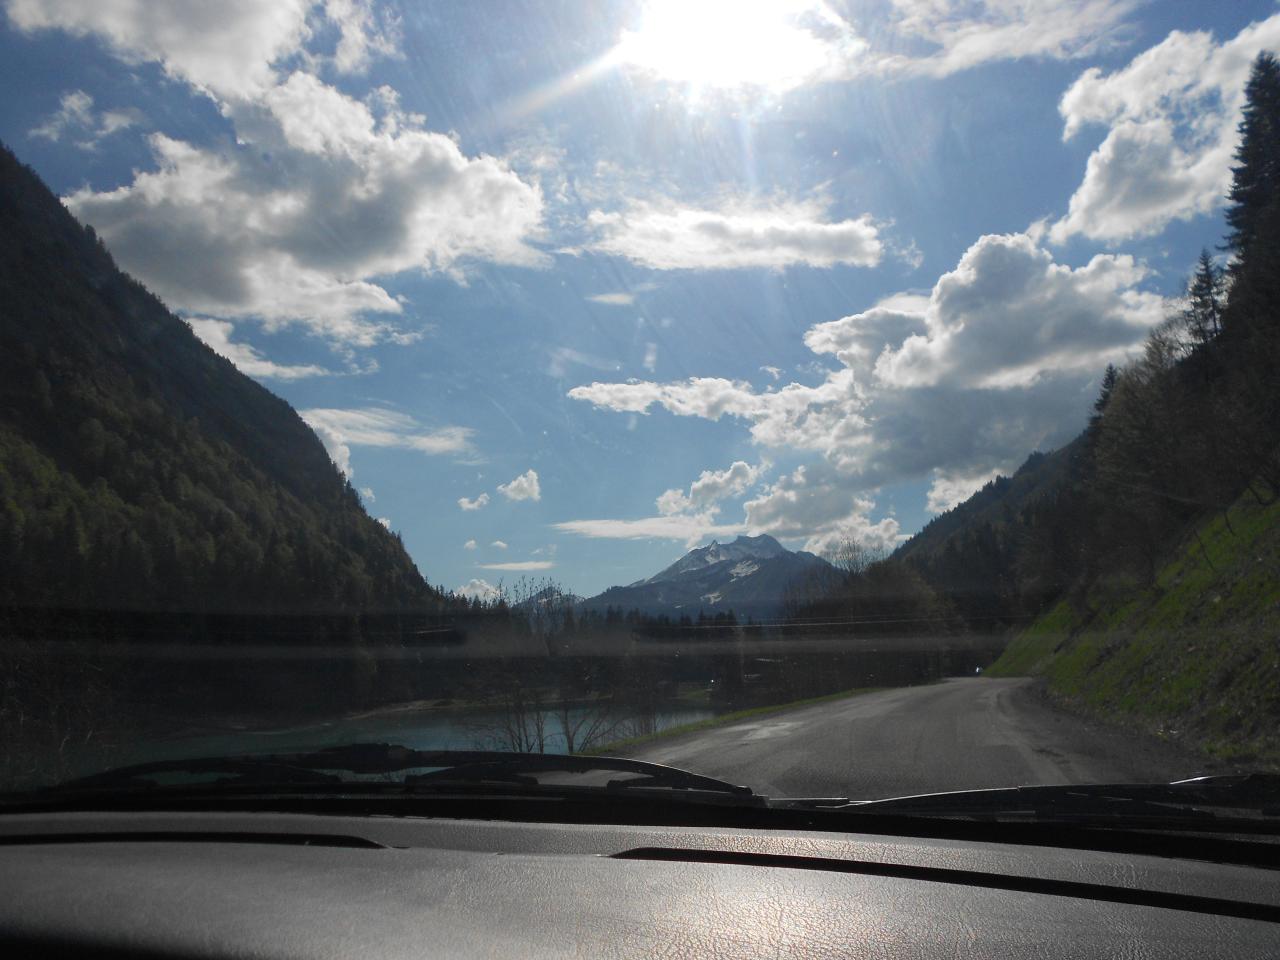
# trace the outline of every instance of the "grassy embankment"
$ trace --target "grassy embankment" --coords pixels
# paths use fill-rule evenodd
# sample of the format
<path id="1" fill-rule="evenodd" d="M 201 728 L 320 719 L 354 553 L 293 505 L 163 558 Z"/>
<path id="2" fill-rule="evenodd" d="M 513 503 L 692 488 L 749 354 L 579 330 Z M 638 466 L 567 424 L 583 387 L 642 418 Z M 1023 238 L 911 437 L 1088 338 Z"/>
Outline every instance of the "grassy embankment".
<path id="1" fill-rule="evenodd" d="M 886 689 L 882 687 L 865 687 L 779 704 L 765 705 L 731 712 L 703 720 L 675 726 L 654 733 L 621 739 L 587 749 L 579 752 L 586 755 L 606 755 L 638 746 L 657 740 L 726 725 L 746 719 L 755 718 L 793 709 L 837 700 Z"/>
<path id="2" fill-rule="evenodd" d="M 1051 695 L 1088 714 L 1139 727 L 1226 761 L 1252 766 L 1280 767 L 1280 503 L 1264 507 L 1244 497 L 1229 510 L 1229 522 L 1220 514 L 1203 522 L 1159 572 L 1152 586 L 1098 591 L 1075 609 L 1064 600 L 1021 634 L 987 672 L 991 676 L 1035 675 L 1045 677 Z"/>

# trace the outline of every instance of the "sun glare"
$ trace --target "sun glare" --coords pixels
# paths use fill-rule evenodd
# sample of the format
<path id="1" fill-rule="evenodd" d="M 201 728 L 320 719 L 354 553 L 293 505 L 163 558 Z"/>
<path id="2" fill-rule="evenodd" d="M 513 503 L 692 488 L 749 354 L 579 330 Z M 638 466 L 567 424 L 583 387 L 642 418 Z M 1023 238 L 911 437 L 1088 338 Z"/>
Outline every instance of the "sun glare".
<path id="1" fill-rule="evenodd" d="M 797 22 L 797 17 L 812 5 L 796 0 L 657 0 L 646 6 L 639 30 L 625 31 L 614 54 L 619 60 L 650 71 L 669 80 L 688 84 L 692 88 L 728 88 L 754 86 L 778 92 L 797 86 L 820 69 L 827 55 L 825 44 Z"/>

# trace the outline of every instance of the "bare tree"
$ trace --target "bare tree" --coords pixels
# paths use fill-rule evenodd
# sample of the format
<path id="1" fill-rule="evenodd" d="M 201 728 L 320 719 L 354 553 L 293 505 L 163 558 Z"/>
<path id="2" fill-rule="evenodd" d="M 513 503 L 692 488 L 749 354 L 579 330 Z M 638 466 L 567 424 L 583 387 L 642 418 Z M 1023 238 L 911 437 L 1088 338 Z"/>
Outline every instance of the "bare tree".
<path id="1" fill-rule="evenodd" d="M 824 556 L 830 563 L 849 577 L 863 576 L 872 565 L 886 559 L 887 551 L 882 547 L 873 547 L 852 537 L 844 537 Z"/>
<path id="2" fill-rule="evenodd" d="M 546 751 L 547 739 L 546 722 L 547 712 L 538 692 L 514 677 L 503 692 L 498 734 L 500 748 L 523 753 L 542 753 Z"/>
<path id="3" fill-rule="evenodd" d="M 619 725 L 612 702 L 603 699 L 576 703 L 562 693 L 558 701 L 556 714 L 565 742 L 565 752 L 571 754 L 583 751 L 614 738 Z"/>

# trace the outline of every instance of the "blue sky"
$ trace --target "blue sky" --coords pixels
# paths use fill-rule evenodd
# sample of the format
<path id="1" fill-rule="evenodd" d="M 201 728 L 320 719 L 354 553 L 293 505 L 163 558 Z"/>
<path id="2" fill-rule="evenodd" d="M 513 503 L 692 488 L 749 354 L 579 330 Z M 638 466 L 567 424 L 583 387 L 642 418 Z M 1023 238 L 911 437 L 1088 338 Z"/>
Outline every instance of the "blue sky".
<path id="1" fill-rule="evenodd" d="M 103 236 L 119 262 L 188 320 L 203 339 L 302 411 L 375 514 L 396 530 L 431 583 L 481 592 L 524 575 L 550 577 L 584 595 L 649 575 L 698 542 L 760 531 L 817 552 L 848 538 L 889 546 L 1000 472 L 1068 439 L 1082 427 L 1105 363 L 1123 361 L 1171 308 L 1201 247 L 1217 244 L 1244 79 L 1258 50 L 1280 48 L 1280 15 L 1274 2 L 1191 3 L 1130 0 L 781 0 L 775 3 L 397 3 L 290 0 L 5 0 L 0 42 L 0 136 Z"/>

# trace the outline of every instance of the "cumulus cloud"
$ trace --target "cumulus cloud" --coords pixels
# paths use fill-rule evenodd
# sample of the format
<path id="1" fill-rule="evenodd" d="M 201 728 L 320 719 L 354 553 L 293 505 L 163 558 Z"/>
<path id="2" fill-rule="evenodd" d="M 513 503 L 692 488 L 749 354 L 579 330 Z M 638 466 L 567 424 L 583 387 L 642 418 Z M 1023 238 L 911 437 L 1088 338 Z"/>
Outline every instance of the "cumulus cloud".
<path id="1" fill-rule="evenodd" d="M 455 593 L 460 596 L 482 601 L 493 601 L 500 598 L 501 592 L 497 587 L 483 579 L 473 578 L 467 583 L 457 588 Z"/>
<path id="2" fill-rule="evenodd" d="M 995 469 L 967 475 L 935 469 L 933 481 L 927 494 L 926 509 L 932 513 L 943 513 L 957 506 L 999 475 L 1000 471 Z"/>
<path id="3" fill-rule="evenodd" d="M 1164 299 L 1136 288 L 1149 274 L 1148 269 L 1128 255 L 1096 255 L 1087 265 L 1074 269 L 1057 263 L 1026 234 L 981 237 L 962 257 L 956 269 L 940 278 L 921 317 L 925 328 L 875 359 L 875 379 L 892 386 L 1004 387 L 1027 384 L 1048 372 L 1092 371 L 1129 349 L 1164 317 Z M 820 332 L 812 332 L 805 342 L 816 352 L 841 353 L 834 343 L 824 342 Z"/>
<path id="4" fill-rule="evenodd" d="M 253 102 L 230 110 L 241 144 L 203 148 L 156 133 L 150 139 L 157 170 L 137 173 L 132 183 L 111 191 L 80 190 L 65 199 L 71 211 L 98 230 L 122 264 L 177 309 L 223 317 L 255 316 L 273 327 L 298 323 L 331 340 L 363 346 L 394 335 L 391 320 L 404 309 L 374 278 L 415 269 L 460 277 L 471 260 L 537 267 L 546 257 L 529 245 L 540 229 L 542 195 L 493 156 L 467 157 L 450 137 L 424 129 L 420 118 L 402 114 L 391 95 L 365 103 L 349 97 L 308 74 L 297 72 Z"/>
<path id="5" fill-rule="evenodd" d="M 97 229 L 122 265 L 178 310 L 224 318 L 254 317 L 273 327 L 296 323 L 343 345 L 364 345 L 405 335 L 393 324 L 405 307 L 382 287 L 380 278 L 415 269 L 462 279 L 473 261 L 539 267 L 550 260 L 531 244 L 542 234 L 542 192 L 494 156 L 466 156 L 452 137 L 426 129 L 424 117 L 401 110 L 395 90 L 380 86 L 358 101 L 319 79 L 312 70 L 362 71 L 372 56 L 396 55 L 396 16 L 361 0 L 229 0 L 217 4 L 182 0 L 6 0 L 9 21 L 22 32 L 53 29 L 97 37 L 126 63 L 156 62 L 171 76 L 212 97 L 235 131 L 226 142 L 198 145 L 157 133 L 149 138 L 154 168 L 136 172 L 131 183 L 106 192 L 84 188 L 64 198 L 74 214 Z M 88 142 L 122 128 L 129 116 L 116 111 L 96 116 L 88 97 L 78 90 L 32 135 L 61 138 L 73 127 L 90 126 Z M 333 53 L 315 48 L 336 32 Z"/>
<path id="6" fill-rule="evenodd" d="M 822 555 L 829 554 L 844 541 L 852 540 L 873 549 L 887 549 L 897 544 L 899 537 L 899 523 L 890 516 L 874 522 L 868 518 L 875 505 L 871 498 L 857 494 L 843 476 L 827 463 L 800 466 L 792 473 L 779 479 L 758 497 L 744 504 L 747 526 L 755 532 L 766 532 L 781 538 L 805 538 L 803 549 Z"/>
<path id="7" fill-rule="evenodd" d="M 464 497 L 459 498 L 457 502 L 460 508 L 464 511 L 476 511 L 481 509 L 487 505 L 490 501 L 490 496 L 486 493 L 481 493 L 476 497 L 471 499 Z"/>
<path id="8" fill-rule="evenodd" d="M 547 570 L 555 566 L 554 561 L 516 561 L 510 562 L 478 564 L 483 569 L 514 572 L 527 572 Z"/>
<path id="9" fill-rule="evenodd" d="M 1212 212 L 1225 201 L 1244 100 L 1243 92 L 1252 60 L 1260 51 L 1280 47 L 1280 14 L 1246 27 L 1233 38 L 1218 42 L 1209 32 L 1174 32 L 1115 72 L 1105 73 L 1096 67 L 1086 70 L 1065 93 L 1059 107 L 1064 123 L 1064 139 L 1071 139 L 1090 126 L 1107 126 L 1108 134 L 1088 159 L 1084 178 L 1070 200 L 1067 215 L 1051 226 L 1048 236 L 1057 243 L 1079 234 L 1096 240 L 1117 241 L 1158 233 L 1171 222 Z"/>
<path id="10" fill-rule="evenodd" d="M 541 500 L 541 494 L 538 474 L 535 470 L 530 469 L 506 484 L 500 484 L 497 488 L 498 492 L 508 499 L 514 501 L 530 500 L 535 502 Z"/>
<path id="11" fill-rule="evenodd" d="M 592 210 L 586 220 L 593 237 L 585 249 L 625 258 L 637 264 L 657 270 L 764 268 L 778 270 L 793 266 L 830 267 L 838 265 L 875 266 L 880 262 L 884 249 L 876 222 L 868 215 L 834 222 L 827 220 L 827 204 L 819 199 L 798 200 L 730 199 L 714 209 L 637 200 L 621 211 Z"/>
<path id="12" fill-rule="evenodd" d="M 68 140 L 81 150 L 94 151 L 103 139 L 137 124 L 142 116 L 137 110 L 130 109 L 99 111 L 94 108 L 94 98 L 83 90 L 72 90 L 61 96 L 59 109 L 45 119 L 42 123 L 28 131 L 28 137 L 44 139 L 54 142 Z"/>
<path id="13" fill-rule="evenodd" d="M 172 77 L 220 99 L 250 99 L 275 83 L 278 64 L 296 55 L 325 60 L 341 73 L 363 70 L 372 55 L 395 55 L 397 36 L 395 20 L 375 13 L 367 0 L 231 0 L 209 3 L 199 0 L 6 0 L 5 7 L 11 23 L 22 32 L 57 29 L 79 36 L 97 36 L 113 54 L 128 63 L 156 62 Z M 339 40 L 331 56 L 304 49 L 324 22 L 337 28 Z"/>
<path id="14" fill-rule="evenodd" d="M 709 537 L 731 537 L 748 530 L 744 524 L 728 524 L 717 521 L 721 501 L 744 494 L 763 474 L 768 465 L 751 465 L 743 461 L 735 461 L 731 466 L 722 470 L 704 470 L 686 491 L 675 488 L 666 491 L 655 500 L 659 516 L 631 519 L 593 519 L 565 521 L 553 525 L 563 532 L 596 539 L 622 539 L 626 540 L 657 539 L 678 540 L 692 546 Z"/>
<path id="15" fill-rule="evenodd" d="M 706 470 L 691 484 L 687 494 L 678 489 L 669 489 L 659 496 L 656 503 L 659 513 L 664 516 L 715 511 L 720 500 L 743 494 L 762 475 L 763 467 L 750 465 L 743 461 L 735 461 L 729 468 L 720 471 Z"/>
<path id="16" fill-rule="evenodd" d="M 468 454 L 472 452 L 471 437 L 473 431 L 468 428 L 452 426 L 426 432 L 411 416 L 382 408 L 335 409 L 327 408 L 314 408 L 300 411 L 300 415 L 322 440 L 335 464 L 349 477 L 353 475 L 350 460 L 350 446 L 392 447 L 417 450 L 431 455 Z"/>
<path id="17" fill-rule="evenodd" d="M 509 545 L 505 542 L 501 540 L 494 540 L 490 545 L 490 547 L 501 550 L 507 550 Z"/>
<path id="18" fill-rule="evenodd" d="M 1100 255 L 1078 269 L 1059 264 L 1026 234 L 980 237 L 927 295 L 907 293 L 883 300 L 863 312 L 811 327 L 804 337 L 809 350 L 840 363 L 816 384 L 793 383 L 760 391 L 743 381 L 697 377 L 675 382 L 594 383 L 571 389 L 569 396 L 609 411 L 648 415 L 655 406 L 677 415 L 717 420 L 726 416 L 744 421 L 757 445 L 792 455 L 808 452 L 821 458 L 775 483 L 765 494 L 745 504 L 745 525 L 754 530 L 807 539 L 814 548 L 853 532 L 866 542 L 886 542 L 897 535 L 896 520 L 869 521 L 869 494 L 881 486 L 941 473 L 931 502 L 943 504 L 966 482 L 1017 465 L 1033 450 L 1064 442 L 1082 425 L 1101 368 L 1134 352 L 1164 313 L 1164 299 L 1140 288 L 1149 271 L 1129 256 Z M 661 496 L 668 509 L 679 510 L 691 495 L 669 490 Z"/>
<path id="19" fill-rule="evenodd" d="M 476 550 L 478 545 L 476 539 L 468 539 L 463 545 L 464 550 L 472 551 Z"/>
<path id="20" fill-rule="evenodd" d="M 152 61 L 160 63 L 170 76 L 220 96 L 247 96 L 272 83 L 274 61 L 299 49 L 308 35 L 306 20 L 309 3 L 304 0 L 229 0 L 215 5 L 192 0 L 7 0 L 6 9 L 11 22 L 20 30 L 60 29 L 79 36 L 96 35 L 120 58 L 133 63 Z"/>
<path id="21" fill-rule="evenodd" d="M 242 372 L 251 377 L 284 380 L 294 380 L 311 377 L 329 375 L 333 372 L 323 367 L 311 364 L 299 365 L 282 365 L 263 357 L 257 349 L 248 344 L 233 341 L 234 325 L 230 322 L 204 318 L 189 318 L 187 322 L 199 338 L 218 354 L 229 360 Z"/>
<path id="22" fill-rule="evenodd" d="M 341 73 L 362 73 L 375 57 L 393 58 L 400 55 L 400 24 L 397 16 L 386 8 L 376 9 L 372 0 L 324 0 L 325 15 L 339 28 L 339 39 L 332 57 L 333 66 Z"/>

